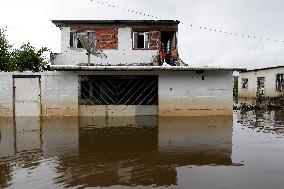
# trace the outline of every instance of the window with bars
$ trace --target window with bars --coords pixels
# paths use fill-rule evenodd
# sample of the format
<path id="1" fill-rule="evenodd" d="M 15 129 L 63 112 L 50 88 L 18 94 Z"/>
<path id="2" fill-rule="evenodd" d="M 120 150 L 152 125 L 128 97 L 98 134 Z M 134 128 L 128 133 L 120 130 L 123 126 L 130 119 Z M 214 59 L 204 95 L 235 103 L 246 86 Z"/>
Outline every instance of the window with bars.
<path id="1" fill-rule="evenodd" d="M 79 76 L 79 104 L 82 105 L 158 105 L 158 76 Z"/>

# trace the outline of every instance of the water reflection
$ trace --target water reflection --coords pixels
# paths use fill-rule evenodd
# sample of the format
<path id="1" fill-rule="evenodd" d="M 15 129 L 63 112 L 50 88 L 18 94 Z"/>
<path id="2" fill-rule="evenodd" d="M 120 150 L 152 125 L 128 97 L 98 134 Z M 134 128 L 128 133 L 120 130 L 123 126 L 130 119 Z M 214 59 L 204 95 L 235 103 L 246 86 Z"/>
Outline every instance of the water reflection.
<path id="1" fill-rule="evenodd" d="M 14 138 L 14 132 L 13 127 L 10 127 L 13 125 L 13 121 L 10 119 L 8 119 L 0 118 L 0 188 L 4 188 L 4 187 L 8 186 L 8 184 L 12 179 L 12 168 L 11 163 L 13 162 L 5 162 L 1 161 L 1 158 L 15 155 Z"/>
<path id="2" fill-rule="evenodd" d="M 173 164 L 178 163 L 179 166 L 184 165 L 231 165 L 232 163 L 231 159 L 232 149 L 232 117 L 212 116 L 207 117 L 202 117 L 180 118 L 176 119 L 170 118 L 160 118 L 159 123 L 159 134 L 158 139 L 159 153 L 172 162 Z M 168 158 L 172 156 L 172 160 Z"/>
<path id="3" fill-rule="evenodd" d="M 178 184 L 177 167 L 193 165 L 199 166 L 210 165 L 216 165 L 229 166 L 233 165 L 231 157 L 232 153 L 232 118 L 219 116 L 188 118 L 160 118 L 148 116 L 150 117 L 108 118 L 93 118 L 89 117 L 81 118 L 54 119 L 21 118 L 0 120 L 0 131 L 1 135 L 0 148 L 0 187 L 11 186 L 15 188 L 28 188 L 38 186 L 45 188 L 68 187 L 105 187 L 118 185 L 125 186 L 172 186 Z M 24 180 L 34 178 L 28 182 Z"/>
<path id="4" fill-rule="evenodd" d="M 238 117 L 238 122 L 243 126 L 252 129 L 256 130 L 256 132 L 261 132 L 268 133 L 284 135 L 284 111 L 279 111 L 281 110 L 275 111 L 263 111 L 257 110 L 259 111 L 238 111 L 237 115 Z"/>

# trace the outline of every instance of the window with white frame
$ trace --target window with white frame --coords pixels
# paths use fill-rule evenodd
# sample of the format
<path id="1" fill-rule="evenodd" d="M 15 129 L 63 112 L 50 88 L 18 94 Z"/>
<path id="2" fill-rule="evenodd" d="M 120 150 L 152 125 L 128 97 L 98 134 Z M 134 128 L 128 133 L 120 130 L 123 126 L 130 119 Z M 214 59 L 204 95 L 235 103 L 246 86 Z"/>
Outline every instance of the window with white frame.
<path id="1" fill-rule="evenodd" d="M 241 82 L 242 88 L 243 89 L 248 89 L 248 78 L 242 78 L 242 84 Z"/>
<path id="2" fill-rule="evenodd" d="M 92 41 L 90 42 L 95 43 L 96 39 L 95 41 L 95 33 L 94 31 L 90 32 L 85 32 L 85 31 L 83 32 L 70 32 L 70 47 L 73 48 L 83 48 L 83 46 L 79 39 L 80 34 L 81 35 L 84 35 L 88 37 L 89 41 Z"/>
<path id="3" fill-rule="evenodd" d="M 280 91 L 284 91 L 284 74 L 277 74 L 276 77 L 276 90 L 282 92 Z"/>
<path id="4" fill-rule="evenodd" d="M 133 48 L 136 49 L 149 49 L 149 32 L 133 32 Z"/>

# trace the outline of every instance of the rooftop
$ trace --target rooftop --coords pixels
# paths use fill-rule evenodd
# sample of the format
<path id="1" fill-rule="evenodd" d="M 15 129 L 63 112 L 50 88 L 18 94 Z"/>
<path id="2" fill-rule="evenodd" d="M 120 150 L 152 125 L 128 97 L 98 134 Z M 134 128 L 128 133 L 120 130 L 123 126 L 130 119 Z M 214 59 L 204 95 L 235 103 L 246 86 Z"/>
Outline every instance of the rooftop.
<path id="1" fill-rule="evenodd" d="M 179 66 L 171 66 L 167 67 L 161 66 L 83 66 L 63 65 L 50 65 L 48 70 L 65 71 L 244 71 L 247 69 L 241 68 L 232 68 L 212 67 L 199 67 Z"/>
<path id="2" fill-rule="evenodd" d="M 53 24 L 54 24 L 59 27 L 62 26 L 74 25 L 79 24 L 108 24 L 106 25 L 112 24 L 116 25 L 120 24 L 133 25 L 141 25 L 145 24 L 150 25 L 148 24 L 157 25 L 163 24 L 172 25 L 176 25 L 180 23 L 180 21 L 176 20 L 51 20 Z"/>
<path id="3" fill-rule="evenodd" d="M 280 68 L 284 68 L 284 66 L 276 66 L 272 67 L 267 67 L 263 68 L 253 69 L 242 71 L 243 72 L 250 72 L 263 70 L 274 69 Z"/>

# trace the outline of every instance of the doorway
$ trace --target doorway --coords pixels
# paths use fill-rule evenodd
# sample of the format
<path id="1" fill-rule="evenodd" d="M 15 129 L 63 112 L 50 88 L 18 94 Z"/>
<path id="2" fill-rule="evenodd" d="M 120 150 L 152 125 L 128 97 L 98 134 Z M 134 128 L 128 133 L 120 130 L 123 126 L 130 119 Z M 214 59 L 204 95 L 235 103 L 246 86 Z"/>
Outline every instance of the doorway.
<path id="1" fill-rule="evenodd" d="M 41 105 L 40 80 L 40 76 L 13 76 L 13 87 L 14 113 L 14 117 L 23 116 L 27 116 L 40 117 L 41 115 Z"/>
<path id="2" fill-rule="evenodd" d="M 168 32 L 169 31 L 165 32 L 161 32 L 161 47 L 160 51 L 162 51 L 162 49 L 164 49 L 166 53 L 166 57 L 165 61 L 169 64 L 170 63 L 171 51 L 172 49 L 177 48 L 177 43 L 176 32 L 170 32 L 172 31 Z"/>

